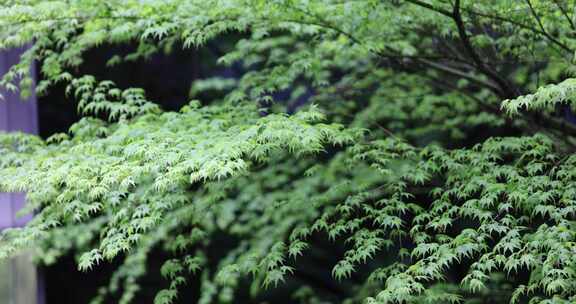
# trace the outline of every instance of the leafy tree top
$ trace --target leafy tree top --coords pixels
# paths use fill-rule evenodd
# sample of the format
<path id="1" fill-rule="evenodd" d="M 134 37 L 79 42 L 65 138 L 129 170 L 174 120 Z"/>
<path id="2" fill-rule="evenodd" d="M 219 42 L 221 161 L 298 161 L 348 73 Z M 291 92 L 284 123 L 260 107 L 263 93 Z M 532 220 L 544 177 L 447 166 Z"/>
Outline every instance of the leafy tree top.
<path id="1" fill-rule="evenodd" d="M 22 57 L 0 80 L 1 87 L 27 94 L 34 88 L 29 65 L 37 61 L 42 76 L 34 89 L 42 95 L 62 83 L 84 117 L 65 134 L 55 134 L 47 140 L 25 134 L 0 134 L 0 190 L 28 192 L 27 211 L 37 212 L 29 226 L 2 232 L 0 258 L 6 258 L 25 248 L 34 248 L 40 261 L 51 263 L 67 252 L 78 252 L 78 268 L 87 271 L 116 258 L 124 261 L 93 301 L 99 304 L 120 293 L 120 303 L 130 303 L 139 291 L 139 281 L 147 272 L 147 259 L 154 248 L 169 256 L 160 271 L 169 283 L 156 295 L 155 304 L 177 302 L 179 289 L 186 281 L 201 280 L 200 303 L 232 303 L 241 293 L 262 300 L 273 290 L 287 293 L 298 303 L 478 303 L 486 299 L 494 303 L 573 303 L 576 299 L 576 178 L 573 58 L 576 50 L 575 1 L 501 0 L 352 0 L 205 0 L 61 1 L 7 0 L 0 9 L 0 49 L 29 46 Z M 241 38 L 217 62 L 223 65 L 239 64 L 246 71 L 237 79 L 215 77 L 192 82 L 189 103 L 178 112 L 165 111 L 138 88 L 118 88 L 113 82 L 80 73 L 88 51 L 97 47 L 126 44 L 133 48 L 128 54 L 114 54 L 106 64 L 119 68 L 161 52 L 202 47 L 232 33 Z M 224 234 L 231 241 L 221 258 L 209 254 Z M 287 112 L 304 99 L 308 105 L 288 116 Z M 208 92 L 218 92 L 218 99 L 198 101 Z M 283 102 L 276 101 L 278 93 L 288 91 L 290 96 Z"/>

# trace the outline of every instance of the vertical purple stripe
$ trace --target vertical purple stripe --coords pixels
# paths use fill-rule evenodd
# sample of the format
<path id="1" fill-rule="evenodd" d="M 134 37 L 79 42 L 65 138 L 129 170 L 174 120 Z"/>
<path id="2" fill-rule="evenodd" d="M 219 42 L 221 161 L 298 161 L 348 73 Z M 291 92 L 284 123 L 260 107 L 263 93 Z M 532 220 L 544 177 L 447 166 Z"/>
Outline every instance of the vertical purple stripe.
<path id="1" fill-rule="evenodd" d="M 5 100 L 4 102 L 0 102 L 0 130 L 13 131 L 18 131 L 37 134 L 38 130 L 37 113 L 36 97 L 33 91 L 29 98 L 25 100 L 22 100 L 19 92 L 10 92 L 0 89 L 0 93 L 4 96 Z M 4 75 L 13 64 L 17 63 L 22 53 L 25 49 L 13 49 L 15 50 L 0 51 L 0 75 Z"/>
<path id="2" fill-rule="evenodd" d="M 9 92 L 0 89 L 0 93 L 4 96 L 4 101 L 0 101 L 0 131 L 9 131 L 7 132 L 17 131 L 29 133 L 38 133 L 37 111 L 36 98 L 34 93 L 26 100 L 21 100 L 19 92 Z M 25 198 L 23 194 L 19 193 L 5 193 L 0 195 L 0 229 L 8 227 L 22 226 L 31 219 L 31 215 L 16 218 L 15 213 L 22 208 L 25 202 Z M 20 56 L 25 49 L 13 49 L 6 51 L 0 52 L 0 75 L 4 75 L 9 69 L 14 64 L 19 60 Z"/>
<path id="3" fill-rule="evenodd" d="M 19 92 L 10 92 L 0 89 L 0 93 L 5 98 L 0 103 L 0 131 L 12 132 L 16 131 L 37 134 L 38 132 L 38 126 L 36 97 L 34 93 L 26 100 L 22 100 Z M 0 193 L 0 229 L 11 227 L 19 227 L 24 225 L 32 218 L 32 214 L 21 217 L 16 217 L 15 213 L 23 207 L 25 203 L 25 195 L 22 193 Z M 17 63 L 22 53 L 26 48 L 0 51 L 0 76 L 5 74 L 13 64 Z M 37 278 L 37 304 L 43 304 L 45 300 L 44 293 L 44 285 L 43 278 L 39 272 Z M 34 75 L 35 67 L 32 67 L 31 73 Z"/>
<path id="4" fill-rule="evenodd" d="M 35 304 L 45 304 L 46 298 L 45 294 L 46 290 L 46 286 L 44 278 L 44 272 L 42 268 L 37 268 L 37 303 Z"/>
<path id="5" fill-rule="evenodd" d="M 9 193 L 0 193 L 0 230 L 5 228 L 12 227 L 13 225 L 13 213 L 12 206 L 11 202 L 12 202 L 11 194 Z"/>

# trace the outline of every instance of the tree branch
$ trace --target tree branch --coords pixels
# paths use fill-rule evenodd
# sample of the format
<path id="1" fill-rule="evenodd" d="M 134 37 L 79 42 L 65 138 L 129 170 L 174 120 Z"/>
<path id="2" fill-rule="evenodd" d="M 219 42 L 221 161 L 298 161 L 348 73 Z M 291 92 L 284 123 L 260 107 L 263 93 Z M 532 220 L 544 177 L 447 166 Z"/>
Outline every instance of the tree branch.
<path id="1" fill-rule="evenodd" d="M 571 17 L 569 16 L 567 11 L 565 7 L 557 0 L 553 0 L 553 1 L 560 10 L 561 12 L 568 22 L 569 23 L 572 30 L 576 31 L 576 27 Z"/>
<path id="2" fill-rule="evenodd" d="M 434 11 L 448 17 L 452 18 L 452 14 L 450 11 L 439 8 L 432 5 L 428 3 L 418 0 L 405 0 L 405 1 L 424 8 Z"/>
<path id="3" fill-rule="evenodd" d="M 500 93 L 501 94 L 497 94 L 503 98 L 512 98 L 518 95 L 516 93 L 512 88 L 512 85 L 505 79 L 487 67 L 486 66 L 474 49 L 472 45 L 469 37 L 467 33 L 460 11 L 460 0 L 455 0 L 452 16 L 453 19 L 456 24 L 459 36 L 468 54 L 474 63 L 475 67 L 482 73 L 498 84 Z"/>
<path id="4" fill-rule="evenodd" d="M 495 20 L 502 22 L 511 24 L 520 28 L 528 30 L 536 34 L 541 35 L 565 51 L 571 53 L 573 52 L 571 48 L 559 41 L 553 37 L 542 31 L 520 22 L 513 20 L 497 15 L 492 15 L 472 10 L 464 8 L 461 10 L 467 13 L 478 16 Z"/>
<path id="5" fill-rule="evenodd" d="M 549 40 L 557 40 L 549 34 L 548 33 L 545 28 L 540 18 L 534 8 L 530 0 L 525 0 L 529 8 L 532 15 L 535 19 L 540 28 L 541 31 L 544 36 L 548 37 Z"/>
<path id="6" fill-rule="evenodd" d="M 498 91 L 499 87 L 492 82 L 487 81 L 465 72 L 443 64 L 431 61 L 424 59 L 420 58 L 416 60 L 416 61 L 432 68 L 446 73 L 466 79 L 471 81 L 479 85 L 487 88 L 493 91 Z"/>

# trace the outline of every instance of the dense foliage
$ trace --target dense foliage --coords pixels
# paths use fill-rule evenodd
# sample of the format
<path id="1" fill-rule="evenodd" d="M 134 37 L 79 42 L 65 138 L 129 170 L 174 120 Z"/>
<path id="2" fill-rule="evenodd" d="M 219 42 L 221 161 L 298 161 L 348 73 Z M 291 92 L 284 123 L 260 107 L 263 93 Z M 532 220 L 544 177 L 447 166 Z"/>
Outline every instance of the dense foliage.
<path id="1" fill-rule="evenodd" d="M 296 303 L 576 303 L 576 136 L 576 83 L 573 64 L 576 47 L 576 2 L 567 0 L 123 0 L 4 0 L 0 8 L 0 49 L 31 46 L 0 82 L 3 88 L 28 94 L 34 85 L 28 69 L 36 61 L 42 75 L 35 88 L 40 95 L 63 83 L 84 117 L 65 134 L 56 134 L 47 140 L 24 134 L 0 134 L 0 190 L 28 192 L 27 210 L 37 214 L 26 228 L 6 230 L 1 237 L 0 256 L 4 258 L 32 246 L 42 262 L 51 263 L 70 251 L 78 252 L 78 268 L 88 271 L 116 258 L 124 261 L 93 301 L 101 304 L 112 298 L 129 304 L 139 290 L 139 279 L 149 271 L 147 261 L 151 250 L 162 250 L 168 257 L 160 271 L 169 283 L 157 293 L 155 304 L 178 302 L 178 293 L 189 281 L 201 281 L 199 303 L 232 303 L 241 293 L 263 302 L 275 291 L 288 294 Z M 242 38 L 217 61 L 223 65 L 241 65 L 245 71 L 239 79 L 216 77 L 192 82 L 189 103 L 178 112 L 162 111 L 140 88 L 119 88 L 111 81 L 80 73 L 87 51 L 103 45 L 135 45 L 131 53 L 112 56 L 107 64 L 119 66 L 178 48 L 200 48 L 231 33 Z M 209 254 L 216 245 L 227 249 L 223 255 Z"/>

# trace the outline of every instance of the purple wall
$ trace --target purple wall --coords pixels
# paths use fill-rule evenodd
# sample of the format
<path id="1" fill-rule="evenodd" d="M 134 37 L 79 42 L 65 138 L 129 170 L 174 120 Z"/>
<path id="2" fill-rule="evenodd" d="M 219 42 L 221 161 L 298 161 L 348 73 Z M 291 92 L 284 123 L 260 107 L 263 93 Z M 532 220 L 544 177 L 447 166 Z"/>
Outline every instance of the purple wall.
<path id="1" fill-rule="evenodd" d="M 38 125 L 36 97 L 33 93 L 27 100 L 21 100 L 19 92 L 13 93 L 0 89 L 0 94 L 4 97 L 4 101 L 0 100 L 0 132 L 8 132 L 17 131 L 36 134 L 38 133 Z M 22 208 L 25 202 L 25 195 L 22 193 L 0 193 L 0 230 L 5 228 L 22 226 L 31 219 L 32 215 L 28 215 L 21 217 L 16 217 L 15 213 Z M 24 49 L 14 49 L 12 50 L 0 50 L 0 76 L 4 75 L 12 65 L 16 63 Z M 39 272 L 36 277 L 36 304 L 43 304 L 45 299 L 44 292 L 44 282 L 41 274 Z M 18 281 L 20 275 L 13 262 L 12 268 L 13 270 L 12 279 Z M 20 303 L 21 296 L 14 290 L 14 294 L 10 300 Z M 29 288 L 35 287 L 13 286 L 13 288 L 26 288 L 25 293 L 30 293 Z"/>
<path id="2" fill-rule="evenodd" d="M 38 128 L 36 97 L 33 95 L 25 101 L 21 100 L 19 92 L 13 93 L 0 89 L 0 93 L 4 96 L 5 100 L 0 102 L 0 131 L 18 131 L 37 134 Z M 0 229 L 24 225 L 30 218 L 30 216 L 16 218 L 15 213 L 24 205 L 24 195 L 20 193 L 0 193 Z M 3 75 L 13 64 L 17 62 L 23 49 L 13 49 L 15 50 L 0 51 L 0 75 Z"/>

